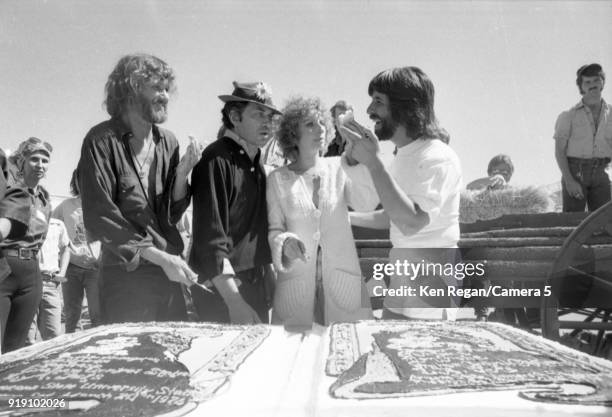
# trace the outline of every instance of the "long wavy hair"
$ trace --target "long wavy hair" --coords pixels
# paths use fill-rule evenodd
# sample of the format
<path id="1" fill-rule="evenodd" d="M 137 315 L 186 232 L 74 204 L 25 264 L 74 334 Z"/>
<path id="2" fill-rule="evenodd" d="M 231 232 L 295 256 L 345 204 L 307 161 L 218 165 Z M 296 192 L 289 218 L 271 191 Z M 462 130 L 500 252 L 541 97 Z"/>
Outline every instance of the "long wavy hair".
<path id="1" fill-rule="evenodd" d="M 297 96 L 288 100 L 287 104 L 282 111 L 282 114 L 277 132 L 277 138 L 283 157 L 291 161 L 297 160 L 298 154 L 298 145 L 300 138 L 299 133 L 300 123 L 313 112 L 324 121 L 326 129 L 326 147 L 334 136 L 334 130 L 331 115 L 327 109 L 318 97 L 307 97 Z"/>
<path id="2" fill-rule="evenodd" d="M 411 138 L 438 139 L 448 143 L 450 138 L 446 130 L 439 126 L 434 109 L 434 100 L 435 90 L 432 82 L 426 74 L 418 67 L 409 66 L 389 69 L 379 73 L 369 82 L 368 93 L 371 97 L 375 91 L 386 95 L 389 99 L 390 103 L 391 117 L 401 125 L 405 127 L 407 133 Z"/>
<path id="3" fill-rule="evenodd" d="M 164 61 L 150 54 L 137 53 L 124 56 L 118 62 L 108 78 L 105 88 L 105 99 L 104 103 L 107 111 L 111 117 L 116 117 L 123 113 L 130 99 L 134 99 L 141 90 L 145 82 L 150 82 L 154 83 L 160 80 L 167 80 L 169 87 L 170 95 L 176 91 L 175 75 L 173 69 Z"/>

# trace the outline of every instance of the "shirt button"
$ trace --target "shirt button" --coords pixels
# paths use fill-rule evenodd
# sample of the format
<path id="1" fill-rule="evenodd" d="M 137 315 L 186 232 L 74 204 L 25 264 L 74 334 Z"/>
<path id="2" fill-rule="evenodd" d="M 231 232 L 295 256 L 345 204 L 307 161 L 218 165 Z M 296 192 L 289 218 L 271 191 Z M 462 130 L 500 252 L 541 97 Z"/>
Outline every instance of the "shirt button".
<path id="1" fill-rule="evenodd" d="M 320 238 L 320 232 L 318 231 L 313 234 L 313 239 L 315 240 L 319 240 Z"/>
<path id="2" fill-rule="evenodd" d="M 251 172 L 254 172 L 255 170 L 254 166 L 253 168 L 252 166 L 250 169 Z"/>
<path id="3" fill-rule="evenodd" d="M 314 217 L 316 218 L 320 218 L 321 216 L 321 210 L 318 209 L 314 211 Z"/>

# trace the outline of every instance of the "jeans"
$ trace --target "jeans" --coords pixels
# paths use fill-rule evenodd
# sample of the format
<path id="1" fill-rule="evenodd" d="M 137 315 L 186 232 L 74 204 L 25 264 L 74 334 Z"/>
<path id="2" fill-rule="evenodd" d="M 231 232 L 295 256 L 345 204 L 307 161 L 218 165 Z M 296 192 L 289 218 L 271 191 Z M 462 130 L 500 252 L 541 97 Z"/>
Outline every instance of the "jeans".
<path id="1" fill-rule="evenodd" d="M 86 294 L 91 325 L 93 328 L 101 323 L 101 317 L 99 293 L 99 271 L 82 268 L 73 264 L 69 264 L 66 274 L 67 281 L 62 284 L 66 325 L 66 333 L 73 333 L 78 326 L 81 316 L 84 292 Z"/>
<path id="2" fill-rule="evenodd" d="M 35 343 L 38 340 L 47 340 L 61 335 L 61 301 L 59 284 L 54 282 L 43 281 L 42 288 L 42 297 L 37 311 L 30 327 L 26 344 L 30 345 Z"/>
<path id="3" fill-rule="evenodd" d="M 102 320 L 104 324 L 128 322 L 168 321 L 185 321 L 187 317 L 186 304 L 183 289 L 180 284 L 169 280 L 163 270 L 159 266 L 147 263 L 142 263 L 135 271 L 127 272 L 122 266 L 102 266 L 100 278 L 100 298 L 102 310 Z"/>
<path id="4" fill-rule="evenodd" d="M 589 211 L 593 211 L 607 203 L 611 197 L 610 180 L 605 170 L 607 162 L 602 159 L 588 159 L 568 158 L 568 163 L 571 174 L 575 180 L 581 184 L 584 198 L 581 199 L 575 198 L 568 194 L 564 181 L 562 181 L 562 190 L 563 212 L 583 212 L 587 206 Z"/>
<path id="5" fill-rule="evenodd" d="M 37 259 L 24 260 L 14 257 L 6 257 L 12 273 L 0 282 L 0 315 L 2 351 L 4 353 L 15 350 L 24 346 L 26 341 L 29 329 L 39 305 L 42 294 L 42 282 Z"/>

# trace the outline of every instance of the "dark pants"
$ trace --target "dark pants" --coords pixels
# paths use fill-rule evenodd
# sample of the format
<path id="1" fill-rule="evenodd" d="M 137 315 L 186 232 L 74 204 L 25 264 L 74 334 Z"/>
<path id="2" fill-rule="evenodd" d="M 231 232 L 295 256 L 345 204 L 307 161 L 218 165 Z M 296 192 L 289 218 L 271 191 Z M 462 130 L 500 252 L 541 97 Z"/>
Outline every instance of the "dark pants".
<path id="1" fill-rule="evenodd" d="M 99 325 L 101 321 L 99 294 L 99 271 L 82 268 L 73 264 L 69 264 L 66 274 L 67 281 L 62 284 L 64 307 L 66 322 L 65 329 L 66 333 L 70 333 L 74 332 L 78 325 L 81 317 L 84 292 L 86 294 L 88 309 L 92 327 Z"/>
<path id="2" fill-rule="evenodd" d="M 2 350 L 3 354 L 15 350 L 24 346 L 32 323 L 42 296 L 42 280 L 37 259 L 25 260 L 14 257 L 7 257 L 6 259 L 12 271 L 10 275 L 0 282 L 0 315 Z"/>
<path id="3" fill-rule="evenodd" d="M 590 159 L 586 159 L 572 158 L 568 157 L 568 163 L 571 174 L 581 185 L 584 198 L 580 199 L 575 198 L 569 195 L 564 182 L 562 180 L 562 190 L 563 212 L 583 212 L 587 206 L 589 211 L 593 211 L 610 201 L 611 196 L 610 181 L 605 169 L 609 161 L 602 158 Z"/>
<path id="4" fill-rule="evenodd" d="M 236 278 L 240 279 L 241 284 L 238 289 L 241 296 L 254 310 L 258 315 L 262 323 L 268 323 L 269 303 L 263 276 L 264 272 L 262 268 L 255 268 L 250 270 L 237 273 Z M 223 299 L 214 286 L 211 288 L 212 292 L 207 292 L 194 285 L 191 289 L 195 307 L 200 320 L 210 322 L 227 323 L 231 322 L 228 308 Z"/>
<path id="5" fill-rule="evenodd" d="M 477 296 L 462 300 L 461 307 L 470 307 L 474 308 L 474 311 L 477 318 L 486 318 L 488 315 L 487 298 Z M 490 280 L 486 278 L 486 276 L 481 277 L 477 276 L 465 277 L 463 283 L 463 288 L 470 289 L 487 289 L 491 284 Z"/>
<path id="6" fill-rule="evenodd" d="M 102 266 L 100 278 L 100 297 L 103 323 L 139 322 L 156 321 L 183 321 L 187 320 L 186 306 L 182 289 L 180 284 L 170 281 L 159 266 L 150 264 L 142 264 L 134 271 L 128 272 L 119 266 Z"/>

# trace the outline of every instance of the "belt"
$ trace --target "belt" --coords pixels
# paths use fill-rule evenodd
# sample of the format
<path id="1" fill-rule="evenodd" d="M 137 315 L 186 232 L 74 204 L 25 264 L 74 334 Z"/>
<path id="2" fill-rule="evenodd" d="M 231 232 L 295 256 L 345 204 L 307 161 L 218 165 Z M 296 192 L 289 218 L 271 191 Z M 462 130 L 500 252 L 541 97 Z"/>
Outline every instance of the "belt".
<path id="1" fill-rule="evenodd" d="M 582 158 L 568 157 L 568 162 L 573 163 L 577 163 L 581 165 L 604 166 L 610 163 L 611 159 L 607 157 L 605 158 Z"/>
<path id="2" fill-rule="evenodd" d="M 42 280 L 45 282 L 51 282 L 57 284 L 63 283 L 64 282 L 68 280 L 65 277 L 52 275 L 47 273 L 42 273 Z"/>
<path id="3" fill-rule="evenodd" d="M 23 260 L 27 260 L 36 259 L 37 254 L 39 250 L 30 248 L 20 248 L 16 249 L 5 248 L 3 251 L 4 255 L 11 257 L 16 257 Z"/>

